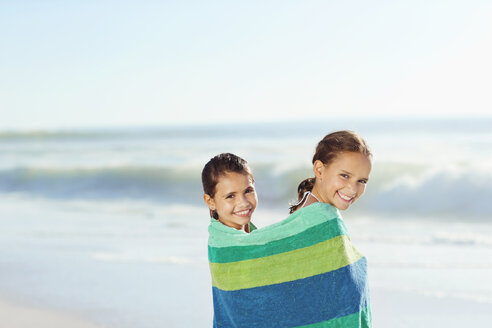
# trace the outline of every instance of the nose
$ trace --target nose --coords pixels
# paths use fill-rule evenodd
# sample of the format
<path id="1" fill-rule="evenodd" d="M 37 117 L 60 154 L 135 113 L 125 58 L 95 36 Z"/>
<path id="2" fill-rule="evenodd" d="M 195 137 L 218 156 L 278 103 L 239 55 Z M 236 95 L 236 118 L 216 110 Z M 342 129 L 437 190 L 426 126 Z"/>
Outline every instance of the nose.
<path id="1" fill-rule="evenodd" d="M 238 200 L 238 206 L 245 207 L 249 206 L 250 205 L 250 201 L 249 200 L 246 196 L 247 195 L 240 195 L 242 196 L 237 198 Z"/>
<path id="2" fill-rule="evenodd" d="M 356 195 L 358 190 L 358 186 L 356 181 L 355 183 L 348 183 L 347 186 L 348 191 L 352 194 L 350 195 Z"/>

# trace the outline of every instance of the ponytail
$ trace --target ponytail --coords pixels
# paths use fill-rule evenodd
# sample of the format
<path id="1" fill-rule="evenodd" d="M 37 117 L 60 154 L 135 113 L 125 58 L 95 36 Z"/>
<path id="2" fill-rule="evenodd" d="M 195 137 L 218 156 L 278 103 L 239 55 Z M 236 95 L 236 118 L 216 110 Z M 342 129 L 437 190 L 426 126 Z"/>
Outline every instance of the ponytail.
<path id="1" fill-rule="evenodd" d="M 315 182 L 315 178 L 314 177 L 312 178 L 308 178 L 304 180 L 299 184 L 297 192 L 298 192 L 298 201 L 294 204 L 291 205 L 289 209 L 291 215 L 298 207 L 299 207 L 304 199 L 306 191 L 307 192 L 313 191 L 312 190 Z"/>

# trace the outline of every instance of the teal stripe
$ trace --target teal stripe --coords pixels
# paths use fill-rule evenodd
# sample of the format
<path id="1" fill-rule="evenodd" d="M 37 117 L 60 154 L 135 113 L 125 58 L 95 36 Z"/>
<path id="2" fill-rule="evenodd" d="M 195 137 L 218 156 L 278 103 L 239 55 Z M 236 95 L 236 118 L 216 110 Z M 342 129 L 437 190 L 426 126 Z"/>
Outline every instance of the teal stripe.
<path id="1" fill-rule="evenodd" d="M 311 227 L 327 221 L 341 217 L 339 211 L 334 207 L 325 203 L 314 203 L 293 213 L 283 220 L 274 224 L 256 230 L 248 234 L 243 231 L 237 230 L 226 226 L 215 220 L 211 220 L 209 227 L 209 237 L 208 244 L 213 247 L 247 246 L 252 245 L 263 245 L 274 240 L 280 240 L 298 234 Z"/>
<path id="2" fill-rule="evenodd" d="M 262 245 L 238 246 L 226 247 L 221 248 L 209 246 L 209 261 L 213 263 L 225 263 L 234 262 L 259 258 L 287 252 L 302 248 L 308 247 L 335 237 L 342 235 L 348 236 L 346 228 L 342 221 L 339 218 L 327 221 L 307 229 L 301 233 L 280 240 L 276 240 Z"/>
<path id="3" fill-rule="evenodd" d="M 364 308 L 359 312 L 349 315 L 317 323 L 301 326 L 297 326 L 300 328 L 346 328 L 350 327 L 365 328 L 372 328 L 371 313 L 369 307 Z"/>

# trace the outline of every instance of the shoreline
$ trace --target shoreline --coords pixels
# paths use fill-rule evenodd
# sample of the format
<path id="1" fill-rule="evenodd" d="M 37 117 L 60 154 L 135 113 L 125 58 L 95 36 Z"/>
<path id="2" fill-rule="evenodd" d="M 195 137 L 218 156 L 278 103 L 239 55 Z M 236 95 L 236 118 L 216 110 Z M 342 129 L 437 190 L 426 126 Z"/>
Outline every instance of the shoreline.
<path id="1" fill-rule="evenodd" d="M 487 325 L 492 319 L 492 315 L 489 310 L 491 304 L 450 297 L 438 297 L 409 292 L 389 290 L 382 288 L 371 288 L 373 322 L 375 326 L 401 328 L 409 328 L 425 324 L 431 326 L 461 327 L 469 322 L 480 326 Z M 0 297 L 0 321 L 2 325 L 11 328 L 30 328 L 34 327 L 43 328 L 109 328 L 109 326 L 94 323 L 75 314 L 58 310 L 23 304 Z M 198 326 L 208 327 L 211 322 L 197 322 Z"/>
<path id="2" fill-rule="evenodd" d="M 488 325 L 492 319 L 492 314 L 490 311 L 491 304 L 486 302 L 478 302 L 473 300 L 450 297 L 442 297 L 430 295 L 425 295 L 409 291 L 398 291 L 381 288 L 371 288 L 371 303 L 374 328 L 375 327 L 409 328 L 414 327 L 464 327 L 468 325 L 479 327 L 484 327 Z"/>
<path id="3" fill-rule="evenodd" d="M 34 327 L 43 328 L 64 328 L 68 327 L 73 328 L 108 328 L 103 326 L 92 323 L 85 319 L 72 314 L 56 310 L 20 304 L 0 297 L 0 321 L 3 326 L 11 328 L 30 328 Z"/>

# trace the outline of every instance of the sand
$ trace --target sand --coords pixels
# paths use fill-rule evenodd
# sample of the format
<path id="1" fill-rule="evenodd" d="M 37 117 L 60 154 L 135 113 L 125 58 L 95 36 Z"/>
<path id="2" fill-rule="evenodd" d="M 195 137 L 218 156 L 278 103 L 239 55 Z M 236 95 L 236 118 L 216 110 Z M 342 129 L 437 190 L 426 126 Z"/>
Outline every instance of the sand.
<path id="1" fill-rule="evenodd" d="M 491 305 L 487 303 L 479 303 L 467 300 L 418 295 L 413 293 L 397 292 L 376 288 L 372 290 L 374 327 L 406 328 L 425 327 L 461 327 L 470 325 L 481 327 L 487 327 L 492 320 Z M 0 322 L 2 327 L 17 328 L 68 328 L 109 328 L 109 326 L 97 325 L 75 315 L 54 310 L 17 304 L 0 298 Z M 188 325 L 170 324 L 171 313 L 165 313 L 162 318 L 165 327 L 184 327 Z M 205 322 L 196 322 L 196 327 L 210 327 L 211 321 Z"/>
<path id="2" fill-rule="evenodd" d="M 2 327 L 17 328 L 30 328 L 34 327 L 41 328 L 103 328 L 103 326 L 93 324 L 73 315 L 52 310 L 31 307 L 12 303 L 12 302 L 0 299 L 0 320 Z"/>

